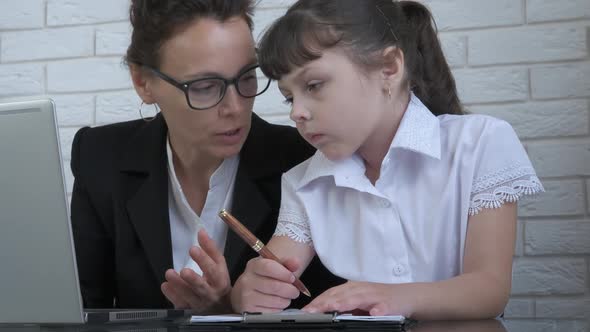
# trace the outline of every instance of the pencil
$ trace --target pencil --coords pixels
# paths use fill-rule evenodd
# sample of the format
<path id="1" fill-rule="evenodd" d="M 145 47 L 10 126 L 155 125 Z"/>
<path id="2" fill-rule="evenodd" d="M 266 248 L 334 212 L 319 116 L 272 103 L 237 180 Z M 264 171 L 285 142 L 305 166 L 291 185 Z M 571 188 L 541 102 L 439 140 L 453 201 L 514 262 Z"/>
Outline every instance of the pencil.
<path id="1" fill-rule="evenodd" d="M 233 216 L 225 210 L 221 210 L 219 213 L 220 218 L 250 246 L 264 258 L 273 260 L 281 264 L 282 264 L 279 258 L 274 255 L 264 244 L 262 241 L 261 241 Z M 295 277 L 295 281 L 293 283 L 294 286 L 304 294 L 309 297 L 311 297 L 311 294 L 304 284 L 300 280 L 299 278 Z"/>

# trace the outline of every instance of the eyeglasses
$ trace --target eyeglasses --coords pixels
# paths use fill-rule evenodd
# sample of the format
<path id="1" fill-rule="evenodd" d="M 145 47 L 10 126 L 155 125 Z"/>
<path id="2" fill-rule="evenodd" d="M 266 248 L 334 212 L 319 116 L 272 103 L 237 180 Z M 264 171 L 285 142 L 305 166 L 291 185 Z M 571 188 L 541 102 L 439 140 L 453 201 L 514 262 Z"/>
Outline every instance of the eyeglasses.
<path id="1" fill-rule="evenodd" d="M 252 98 L 265 92 L 268 88 L 270 84 L 270 79 L 263 74 L 258 65 L 254 65 L 245 69 L 238 74 L 235 78 L 227 79 L 220 77 L 209 77 L 183 82 L 179 82 L 169 76 L 154 68 L 146 66 L 146 68 L 165 81 L 184 92 L 189 107 L 196 110 L 205 110 L 213 107 L 220 103 L 224 97 L 229 85 L 234 85 L 239 95 L 245 98 Z M 259 79 L 264 84 L 259 84 Z"/>

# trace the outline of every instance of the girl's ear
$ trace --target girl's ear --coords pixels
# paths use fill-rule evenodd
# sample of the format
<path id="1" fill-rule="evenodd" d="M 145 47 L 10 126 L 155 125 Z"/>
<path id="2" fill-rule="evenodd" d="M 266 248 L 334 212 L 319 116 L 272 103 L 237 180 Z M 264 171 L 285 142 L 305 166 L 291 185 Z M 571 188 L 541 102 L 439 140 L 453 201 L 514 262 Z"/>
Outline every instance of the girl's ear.
<path id="1" fill-rule="evenodd" d="M 137 93 L 145 104 L 152 104 L 156 102 L 153 95 L 152 90 L 152 83 L 151 76 L 144 69 L 139 66 L 135 64 L 129 64 L 131 78 L 135 89 Z"/>
<path id="2" fill-rule="evenodd" d="M 404 55 L 402 50 L 398 47 L 390 46 L 383 50 L 382 54 L 383 62 L 382 75 L 384 80 L 397 83 L 403 81 L 405 68 Z"/>

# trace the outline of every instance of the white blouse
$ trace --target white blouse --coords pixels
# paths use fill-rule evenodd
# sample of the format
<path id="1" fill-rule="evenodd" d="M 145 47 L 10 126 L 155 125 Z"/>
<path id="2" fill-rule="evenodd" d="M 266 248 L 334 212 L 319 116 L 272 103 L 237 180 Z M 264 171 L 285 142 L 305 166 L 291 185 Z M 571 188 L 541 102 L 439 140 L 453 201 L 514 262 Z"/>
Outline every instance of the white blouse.
<path id="1" fill-rule="evenodd" d="M 309 159 L 284 174 L 282 180 L 282 201 L 275 236 L 288 236 L 294 240 L 312 245 L 324 265 L 334 274 L 349 280 L 385 283 L 426 282 L 448 279 L 461 274 L 468 218 L 483 209 L 500 207 L 504 202 L 514 202 L 524 195 L 540 192 L 543 188 L 516 134 L 507 122 L 483 115 L 433 115 L 416 96 L 412 95 L 410 102 L 387 154 L 382 163 L 380 177 L 374 185 L 366 178 L 364 163 L 358 155 L 339 161 L 330 161 L 319 151 Z"/>
<path id="2" fill-rule="evenodd" d="M 189 249 L 193 246 L 198 246 L 197 233 L 203 227 L 215 243 L 218 249 L 223 253 L 228 230 L 227 226 L 218 216 L 218 212 L 222 209 L 229 209 L 232 203 L 232 196 L 235 178 L 239 162 L 239 156 L 225 159 L 211 177 L 209 183 L 209 188 L 204 206 L 200 216 L 196 214 L 189 204 L 185 196 L 175 173 L 171 147 L 168 139 L 167 145 L 169 184 L 168 194 L 169 200 L 169 214 L 174 270 L 178 272 L 184 268 L 190 268 L 202 276 L 202 271 L 189 254 Z"/>

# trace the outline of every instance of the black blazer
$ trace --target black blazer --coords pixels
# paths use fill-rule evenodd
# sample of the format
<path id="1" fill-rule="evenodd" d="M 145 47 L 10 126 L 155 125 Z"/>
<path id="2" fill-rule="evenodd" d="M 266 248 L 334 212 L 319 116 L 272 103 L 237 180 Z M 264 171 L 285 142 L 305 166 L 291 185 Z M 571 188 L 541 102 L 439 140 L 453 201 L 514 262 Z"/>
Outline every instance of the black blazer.
<path id="1" fill-rule="evenodd" d="M 167 127 L 163 117 L 159 114 L 152 122 L 139 120 L 92 128 L 82 128 L 75 135 L 72 150 L 71 167 L 75 179 L 71 205 L 71 216 L 79 276 L 85 308 L 164 308 L 172 306 L 160 290 L 165 271 L 173 266 L 168 204 L 168 181 L 166 145 Z M 251 131 L 240 153 L 240 161 L 235 181 L 232 213 L 265 243 L 274 233 L 280 202 L 280 180 L 282 173 L 311 156 L 314 150 L 304 142 L 292 127 L 272 125 L 253 114 Z M 224 252 L 233 284 L 244 269 L 247 261 L 256 255 L 235 233 L 229 230 Z M 301 278 L 315 296 L 326 289 L 344 282 L 326 270 L 316 257 Z M 298 307 L 306 303 L 307 299 L 303 295 L 291 305 Z"/>

